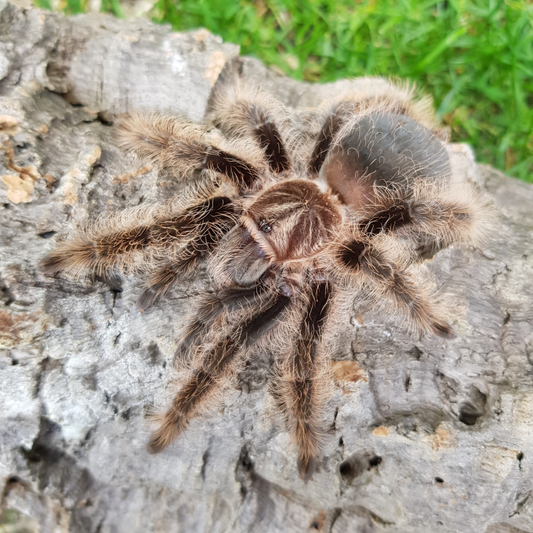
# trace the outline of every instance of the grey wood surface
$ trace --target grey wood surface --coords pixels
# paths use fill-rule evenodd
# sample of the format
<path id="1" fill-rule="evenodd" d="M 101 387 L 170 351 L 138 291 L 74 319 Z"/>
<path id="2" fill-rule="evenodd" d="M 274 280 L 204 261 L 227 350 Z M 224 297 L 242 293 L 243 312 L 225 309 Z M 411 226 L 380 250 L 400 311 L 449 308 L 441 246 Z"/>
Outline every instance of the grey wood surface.
<path id="1" fill-rule="evenodd" d="M 329 532 L 474 533 L 533 532 L 533 187 L 473 162 L 468 147 L 451 146 L 455 169 L 477 181 L 493 199 L 499 217 L 489 241 L 479 249 L 448 249 L 438 254 L 430 267 L 456 303 L 458 339 L 413 338 L 380 313 L 354 305 L 331 344 L 335 360 L 349 361 L 357 376 L 339 385 L 328 407 L 331 428 L 315 480 L 306 484 L 296 476 L 296 455 L 266 389 L 270 354 L 256 354 L 217 413 L 192 422 L 184 437 L 159 456 L 148 456 L 145 447 L 151 427 L 145 416 L 151 406 L 164 406 L 180 383 L 180 373 L 173 369 L 173 355 L 196 295 L 204 288 L 204 278 L 185 283 L 143 315 L 134 307 L 142 282 L 126 276 L 120 294 L 104 284 L 44 278 L 37 270 L 38 261 L 67 231 L 101 214 L 179 194 L 179 184 L 118 151 L 109 122 L 115 113 L 135 108 L 179 112 L 194 120 L 201 120 L 212 88 L 225 64 L 238 57 L 239 49 L 202 30 L 181 35 L 146 21 L 123 22 L 104 15 L 63 16 L 35 10 L 24 10 L 0 0 L 0 469 L 3 509 L 14 509 L 28 517 L 29 530 L 47 532 Z M 292 107 L 311 106 L 361 80 L 312 86 L 283 78 L 252 59 L 242 58 L 240 69 Z"/>

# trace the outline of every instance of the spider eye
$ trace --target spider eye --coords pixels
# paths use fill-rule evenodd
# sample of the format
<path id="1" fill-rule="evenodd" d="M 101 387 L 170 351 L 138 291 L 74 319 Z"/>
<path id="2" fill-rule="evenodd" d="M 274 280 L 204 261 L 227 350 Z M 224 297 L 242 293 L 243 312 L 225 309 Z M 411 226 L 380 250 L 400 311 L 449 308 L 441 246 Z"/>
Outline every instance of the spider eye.
<path id="1" fill-rule="evenodd" d="M 265 233 L 270 233 L 272 229 L 271 225 L 270 224 L 267 220 L 263 219 L 261 219 L 258 224 L 260 230 Z"/>

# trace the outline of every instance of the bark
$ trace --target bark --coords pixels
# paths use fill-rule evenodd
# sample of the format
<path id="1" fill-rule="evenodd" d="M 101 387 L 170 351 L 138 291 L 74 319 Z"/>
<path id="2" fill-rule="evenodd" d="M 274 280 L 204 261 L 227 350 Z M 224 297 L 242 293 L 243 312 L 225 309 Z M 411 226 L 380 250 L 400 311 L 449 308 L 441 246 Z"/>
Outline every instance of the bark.
<path id="1" fill-rule="evenodd" d="M 217 413 L 193 421 L 184 436 L 164 453 L 151 457 L 145 450 L 151 426 L 145 416 L 151 406 L 166 406 L 181 376 L 172 369 L 173 354 L 203 280 L 185 283 L 144 315 L 134 307 L 142 281 L 125 276 L 121 291 L 99 282 L 44 278 L 36 264 L 57 238 L 95 216 L 180 193 L 175 181 L 118 152 L 109 122 L 115 113 L 135 108 L 179 112 L 194 120 L 202 119 L 213 84 L 228 61 L 293 107 L 316 105 L 323 98 L 366 80 L 313 86 L 283 78 L 249 57 L 236 61 L 239 49 L 202 30 L 180 34 L 144 21 L 123 22 L 104 15 L 63 16 L 37 10 L 25 10 L 0 1 L 0 247 L 0 406 L 0 466 L 3 518 L 17 514 L 31 531 L 114 532 L 282 532 L 315 530 L 325 532 L 533 532 L 533 187 L 474 162 L 467 146 L 451 147 L 455 168 L 477 181 L 493 198 L 499 216 L 489 241 L 479 249 L 450 248 L 438 254 L 431 267 L 456 302 L 458 339 L 448 343 L 436 338 L 413 338 L 378 313 L 354 306 L 331 347 L 334 359 L 343 362 L 346 376 L 328 406 L 331 428 L 315 480 L 306 484 L 297 477 L 296 456 L 266 388 L 270 354 L 260 354 L 245 368 Z"/>

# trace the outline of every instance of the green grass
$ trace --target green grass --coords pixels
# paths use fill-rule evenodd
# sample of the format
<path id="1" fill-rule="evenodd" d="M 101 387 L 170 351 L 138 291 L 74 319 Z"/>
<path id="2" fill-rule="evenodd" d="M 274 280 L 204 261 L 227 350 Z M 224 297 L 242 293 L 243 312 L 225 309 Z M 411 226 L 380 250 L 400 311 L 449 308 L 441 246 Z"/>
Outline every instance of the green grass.
<path id="1" fill-rule="evenodd" d="M 204 27 L 228 41 L 240 44 L 243 54 L 253 55 L 297 79 L 326 82 L 342 78 L 369 75 L 391 76 L 410 79 L 434 97 L 437 113 L 450 128 L 453 140 L 470 143 L 474 148 L 479 161 L 489 163 L 511 175 L 533 183 L 533 4 L 530 0 L 261 0 L 158 0 L 152 14 L 155 21 L 170 22 L 176 30 Z M 103 8 L 120 15 L 120 0 L 104 0 Z M 66 11 L 73 12 L 83 11 L 83 0 L 67 0 Z"/>

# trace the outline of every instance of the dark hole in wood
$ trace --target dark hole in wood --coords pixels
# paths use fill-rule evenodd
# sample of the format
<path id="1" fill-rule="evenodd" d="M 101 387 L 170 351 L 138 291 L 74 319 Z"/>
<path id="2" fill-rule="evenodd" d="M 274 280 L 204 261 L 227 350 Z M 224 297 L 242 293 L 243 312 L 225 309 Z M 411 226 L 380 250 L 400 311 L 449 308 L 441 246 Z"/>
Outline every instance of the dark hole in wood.
<path id="1" fill-rule="evenodd" d="M 378 465 L 382 463 L 382 457 L 375 455 L 375 456 L 369 459 L 369 464 L 371 468 L 373 467 L 377 467 Z"/>
<path id="2" fill-rule="evenodd" d="M 472 408 L 472 406 L 466 404 L 461 407 L 459 415 L 459 420 L 466 425 L 471 426 L 475 425 L 477 421 L 481 414 Z"/>
<path id="3" fill-rule="evenodd" d="M 40 238 L 48 239 L 54 236 L 57 232 L 52 230 L 53 231 L 49 231 L 38 234 Z"/>
<path id="4" fill-rule="evenodd" d="M 412 349 L 407 352 L 409 354 L 414 358 L 417 360 L 420 360 L 423 353 L 418 347 L 414 346 Z"/>
<path id="5" fill-rule="evenodd" d="M 353 466 L 350 461 L 347 460 L 342 462 L 339 468 L 339 471 L 342 477 L 346 478 L 353 477 L 354 475 Z"/>

